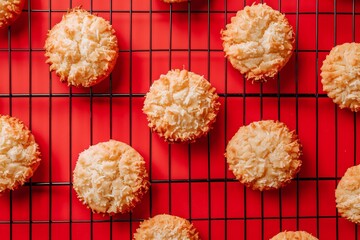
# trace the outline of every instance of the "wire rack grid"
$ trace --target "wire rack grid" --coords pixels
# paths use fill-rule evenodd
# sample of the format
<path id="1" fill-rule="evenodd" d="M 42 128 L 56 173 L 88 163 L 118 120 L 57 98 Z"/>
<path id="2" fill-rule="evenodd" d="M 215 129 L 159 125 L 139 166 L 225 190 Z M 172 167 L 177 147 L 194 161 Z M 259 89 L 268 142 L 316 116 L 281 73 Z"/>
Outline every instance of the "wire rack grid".
<path id="1" fill-rule="evenodd" d="M 122 1 L 74 0 L 65 1 L 47 0 L 29 0 L 21 16 L 13 26 L 0 32 L 0 113 L 18 117 L 30 127 L 40 145 L 43 157 L 41 165 L 30 182 L 16 191 L 5 193 L 0 196 L 0 239 L 130 239 L 141 221 L 157 214 L 168 213 L 189 219 L 199 231 L 202 239 L 267 239 L 283 230 L 306 230 L 321 239 L 358 239 L 359 233 L 357 226 L 339 217 L 335 207 L 334 190 L 338 181 L 347 168 L 358 163 L 359 133 L 359 115 L 345 110 L 339 110 L 322 90 L 319 73 L 323 59 L 333 46 L 344 42 L 359 41 L 360 29 L 355 27 L 360 18 L 360 2 L 355 0 L 269 0 L 264 2 L 286 14 L 296 33 L 296 48 L 292 58 L 275 80 L 262 84 L 250 84 L 226 60 L 222 51 L 220 31 L 237 11 L 255 1 L 215 0 L 194 0 L 179 4 L 166 4 L 158 0 L 126 0 Z M 72 173 L 78 154 L 90 145 L 112 138 L 129 143 L 144 156 L 152 185 L 150 191 L 132 213 L 109 217 L 93 214 L 77 200 L 72 187 Z M 90 89 L 69 88 L 47 69 L 43 47 L 47 31 L 58 22 L 67 10 L 78 5 L 109 20 L 117 31 L 120 49 L 118 62 L 110 78 Z M 152 82 L 170 69 L 183 67 L 205 76 L 217 89 L 222 105 L 217 121 L 210 135 L 193 144 L 179 144 L 169 145 L 148 129 L 145 117 L 141 110 L 144 96 Z M 236 181 L 228 169 L 223 154 L 228 141 L 240 126 L 261 119 L 276 119 L 284 122 L 298 133 L 304 148 L 303 167 L 297 178 L 288 186 L 281 190 L 261 193 L 247 189 Z"/>

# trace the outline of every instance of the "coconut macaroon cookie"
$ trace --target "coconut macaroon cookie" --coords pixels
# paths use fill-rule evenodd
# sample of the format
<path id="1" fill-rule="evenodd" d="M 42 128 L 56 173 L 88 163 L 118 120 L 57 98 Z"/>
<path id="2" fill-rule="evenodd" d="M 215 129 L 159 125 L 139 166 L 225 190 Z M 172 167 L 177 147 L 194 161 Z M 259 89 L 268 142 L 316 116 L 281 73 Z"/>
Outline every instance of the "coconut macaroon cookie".
<path id="1" fill-rule="evenodd" d="M 25 1 L 26 0 L 0 0 L 0 29 L 8 26 L 12 24 L 20 15 L 22 11 Z"/>
<path id="2" fill-rule="evenodd" d="M 148 190 L 150 184 L 148 180 L 148 175 L 145 166 L 145 162 L 142 156 L 135 150 L 127 144 L 113 140 L 106 142 L 102 142 L 95 145 L 91 146 L 80 154 L 73 173 L 74 180 L 73 185 L 79 199 L 90 208 L 93 212 L 113 214 L 127 212 L 134 208 Z"/>
<path id="3" fill-rule="evenodd" d="M 295 36 L 292 27 L 285 16 L 279 12 L 264 4 L 254 4 L 251 6 L 246 6 L 244 9 L 237 12 L 236 16 L 231 18 L 231 23 L 226 25 L 226 29 L 221 31 L 224 51 L 226 56 L 234 68 L 238 69 L 241 73 L 245 75 L 247 79 L 255 81 L 266 81 L 266 79 L 274 77 L 279 71 L 289 60 L 294 50 Z"/>
<path id="4" fill-rule="evenodd" d="M 171 70 L 165 75 L 161 75 L 159 80 L 154 81 L 147 94 L 144 102 L 143 111 L 147 116 L 150 128 L 156 132 L 168 142 L 193 142 L 197 139 L 207 134 L 215 120 L 220 106 L 215 88 L 202 76 L 186 70 Z"/>
<path id="5" fill-rule="evenodd" d="M 289 183 L 299 171 L 302 163 L 300 156 L 302 155 L 301 146 L 297 136 L 294 131 L 290 131 L 284 123 L 278 122 L 271 120 L 266 120 L 252 123 L 246 126 L 242 126 L 232 138 L 229 142 L 226 149 L 226 156 L 229 168 L 240 182 L 255 190 L 264 190 L 277 189 Z"/>
<path id="6" fill-rule="evenodd" d="M 13 190 L 22 185 L 33 175 L 40 163 L 40 156 L 39 147 L 35 140 L 33 135 L 27 127 L 19 119 L 5 115 L 0 115 L 0 193 L 6 190 Z"/>
<path id="7" fill-rule="evenodd" d="M 196 240 L 200 239 L 198 231 L 195 228 L 188 220 L 175 216 L 165 214 L 157 215 L 149 219 L 142 222 L 139 227 L 134 234 L 134 240 L 151 240 L 153 239 L 160 240 L 164 239 L 169 240 Z"/>
<path id="8" fill-rule="evenodd" d="M 68 83 L 68 85 L 88 87 L 95 85 L 107 77 L 111 72 L 115 66 L 118 55 L 118 45 L 115 31 L 108 21 L 100 17 L 93 15 L 86 11 L 80 8 L 75 8 L 70 10 L 67 14 L 63 16 L 62 20 L 49 31 L 45 44 L 45 55 L 47 59 L 46 63 L 50 64 L 50 71 L 55 71 L 60 78 L 60 80 Z"/>
<path id="9" fill-rule="evenodd" d="M 271 240 L 317 240 L 319 239 L 315 237 L 305 231 L 285 231 L 279 233 L 270 239 Z"/>
<path id="10" fill-rule="evenodd" d="M 360 198 L 359 200 L 360 192 L 360 165 L 352 166 L 352 167 L 348 168 L 344 175 L 341 179 L 338 184 L 335 192 L 336 202 L 336 206 L 341 216 L 347 219 L 352 222 L 359 224 L 360 222 Z"/>
<path id="11" fill-rule="evenodd" d="M 323 89 L 332 100 L 334 103 L 338 104 L 340 108 L 348 108 L 353 111 L 357 112 L 360 108 L 360 43 L 356 43 L 346 43 L 337 46 L 332 49 L 323 62 L 321 69 L 321 73 Z"/>

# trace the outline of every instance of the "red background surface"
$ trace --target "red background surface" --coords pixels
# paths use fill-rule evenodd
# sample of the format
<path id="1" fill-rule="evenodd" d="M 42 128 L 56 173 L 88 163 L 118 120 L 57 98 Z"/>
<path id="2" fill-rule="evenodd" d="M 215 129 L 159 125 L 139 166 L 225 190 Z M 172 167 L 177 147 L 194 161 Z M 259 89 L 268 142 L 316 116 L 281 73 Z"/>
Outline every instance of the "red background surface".
<path id="1" fill-rule="evenodd" d="M 28 2 L 20 18 L 11 28 L 0 31 L 0 113 L 19 117 L 31 128 L 41 148 L 43 159 L 31 182 L 15 191 L 0 195 L 0 239 L 131 239 L 133 233 L 142 220 L 160 213 L 171 213 L 191 220 L 199 231 L 202 239 L 267 239 L 283 230 L 305 230 L 322 239 L 357 239 L 360 233 L 355 225 L 339 217 L 335 207 L 334 190 L 338 181 L 348 167 L 359 163 L 360 131 L 360 118 L 358 114 L 338 109 L 322 90 L 319 68 L 327 53 L 335 44 L 360 40 L 360 2 L 355 0 L 270 0 L 264 2 L 286 14 L 297 35 L 296 51 L 277 78 L 264 84 L 250 84 L 224 58 L 219 32 L 236 12 L 254 1 L 216 0 L 193 0 L 187 3 L 169 5 L 157 0 L 106 0 L 80 1 L 34 0 Z M 117 32 L 120 50 L 119 59 L 111 77 L 91 89 L 69 88 L 51 73 L 45 63 L 43 46 L 47 31 L 60 20 L 66 9 L 80 5 L 111 21 Z M 79 153 L 90 145 L 110 138 L 123 141 L 131 145 L 145 157 L 152 185 L 150 191 L 132 213 L 110 217 L 94 214 L 79 202 L 71 185 L 73 169 Z M 146 119 L 141 110 L 144 96 L 153 80 L 170 69 L 183 67 L 203 75 L 217 88 L 222 106 L 211 134 L 194 144 L 169 145 L 148 129 Z M 303 166 L 297 179 L 281 190 L 261 193 L 247 189 L 237 181 L 229 171 L 223 154 L 227 143 L 240 126 L 261 119 L 278 119 L 297 131 L 304 148 Z"/>

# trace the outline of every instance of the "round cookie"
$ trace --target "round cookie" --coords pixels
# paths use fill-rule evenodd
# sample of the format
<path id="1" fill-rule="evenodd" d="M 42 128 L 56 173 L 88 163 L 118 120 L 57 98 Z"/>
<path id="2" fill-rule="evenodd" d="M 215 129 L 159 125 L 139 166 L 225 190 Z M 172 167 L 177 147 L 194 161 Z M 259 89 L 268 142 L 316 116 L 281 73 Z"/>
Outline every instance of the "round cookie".
<path id="1" fill-rule="evenodd" d="M 6 190 L 13 190 L 22 185 L 32 176 L 39 165 L 41 160 L 40 157 L 39 147 L 35 140 L 33 135 L 27 127 L 19 119 L 5 115 L 0 115 L 0 193 Z"/>
<path id="2" fill-rule="evenodd" d="M 271 240 L 317 240 L 319 239 L 315 237 L 305 231 L 285 231 L 279 233 L 270 239 Z"/>
<path id="3" fill-rule="evenodd" d="M 22 11 L 25 1 L 26 0 L 0 0 L 0 29 L 8 26 L 12 24 L 20 15 Z"/>
<path id="4" fill-rule="evenodd" d="M 188 220 L 175 216 L 164 214 L 160 215 L 157 215 L 149 219 L 142 222 L 139 227 L 134 234 L 134 240 L 149 240 L 154 239 L 161 240 L 159 239 L 174 240 L 178 240 L 182 239 L 191 240 L 200 240 L 199 234 L 195 228 Z"/>
<path id="5" fill-rule="evenodd" d="M 301 145 L 294 131 L 290 131 L 284 123 L 278 122 L 271 120 L 266 120 L 252 123 L 246 126 L 242 126 L 232 138 L 229 142 L 226 149 L 226 156 L 229 168 L 240 182 L 255 190 L 264 190 L 277 189 L 284 186 L 290 182 L 299 171 L 302 163 L 300 157 L 302 154 Z"/>
<path id="6" fill-rule="evenodd" d="M 340 108 L 348 108 L 353 111 L 357 112 L 360 108 L 360 43 L 356 43 L 346 43 L 334 47 L 326 57 L 321 68 L 321 73 L 323 89 L 332 100 L 334 103 L 338 104 Z"/>
<path id="7" fill-rule="evenodd" d="M 216 119 L 217 114 L 220 106 L 216 90 L 204 77 L 186 70 L 181 70 L 177 69 L 169 71 L 166 75 L 161 75 L 159 80 L 154 81 L 147 94 L 144 102 L 143 111 L 146 115 L 151 129 L 156 132 L 168 142 L 192 142 L 208 133 Z"/>
<path id="8" fill-rule="evenodd" d="M 118 45 L 115 31 L 108 21 L 100 17 L 93 15 L 86 11 L 80 8 L 75 8 L 70 10 L 67 14 L 63 16 L 62 20 L 49 31 L 45 44 L 45 55 L 47 59 L 46 63 L 50 64 L 50 71 L 55 71 L 62 81 L 66 81 L 68 85 L 90 87 L 98 83 L 110 75 L 116 63 L 118 55 Z"/>
<path id="9" fill-rule="evenodd" d="M 360 201 L 359 197 L 360 193 L 360 165 L 352 166 L 352 167 L 348 168 L 344 175 L 341 179 L 338 184 L 335 192 L 336 202 L 336 206 L 341 216 L 347 219 L 352 222 L 359 224 L 360 222 Z"/>
<path id="10" fill-rule="evenodd" d="M 231 18 L 231 23 L 226 25 L 226 29 L 221 31 L 224 51 L 226 56 L 234 68 L 238 69 L 241 73 L 245 75 L 247 79 L 255 81 L 264 81 L 275 76 L 288 61 L 293 53 L 295 40 L 295 35 L 291 26 L 285 16 L 278 11 L 273 9 L 265 4 L 254 4 L 251 6 L 246 6 L 244 9 L 237 12 L 236 16 Z"/>
<path id="11" fill-rule="evenodd" d="M 102 142 L 92 146 L 85 150 L 80 154 L 73 173 L 73 185 L 79 199 L 90 208 L 93 212 L 113 214 L 127 212 L 134 208 L 148 190 L 150 184 L 148 180 L 148 175 L 145 168 L 145 162 L 142 156 L 135 150 L 127 144 L 113 140 L 106 142 Z"/>

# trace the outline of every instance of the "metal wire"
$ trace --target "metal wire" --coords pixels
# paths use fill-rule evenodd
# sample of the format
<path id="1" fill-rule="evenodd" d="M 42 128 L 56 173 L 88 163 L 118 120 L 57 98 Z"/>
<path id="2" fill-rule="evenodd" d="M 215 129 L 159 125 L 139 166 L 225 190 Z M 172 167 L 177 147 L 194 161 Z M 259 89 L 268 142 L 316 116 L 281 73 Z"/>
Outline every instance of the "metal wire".
<path id="1" fill-rule="evenodd" d="M 110 10 L 99 10 L 93 8 L 93 0 L 89 0 L 90 4 L 90 12 L 109 13 L 112 24 L 114 14 L 123 13 L 129 14 L 129 49 L 122 48 L 119 53 L 128 53 L 130 62 L 129 67 L 129 87 L 127 93 L 118 93 L 113 91 L 113 75 L 110 76 L 109 91 L 99 93 L 92 90 L 86 93 L 78 93 L 70 87 L 67 93 L 57 93 L 53 91 L 52 74 L 49 73 L 49 85 L 47 93 L 39 93 L 33 92 L 34 79 L 33 54 L 45 50 L 33 47 L 32 14 L 44 12 L 48 14 L 48 30 L 53 24 L 52 19 L 53 13 L 65 13 L 65 10 L 53 9 L 53 0 L 48 0 L 49 9 L 33 9 L 30 0 L 25 11 L 28 21 L 28 47 L 22 48 L 12 48 L 12 28 L 8 27 L 7 38 L 7 47 L 0 48 L 0 52 L 8 52 L 8 58 L 9 84 L 7 93 L 0 93 L 0 99 L 8 99 L 9 115 L 13 113 L 13 103 L 15 99 L 26 99 L 29 105 L 28 110 L 29 129 L 33 126 L 33 112 L 34 99 L 47 99 L 49 116 L 46 120 L 49 126 L 48 139 L 49 153 L 46 157 L 49 163 L 49 181 L 35 181 L 31 180 L 24 185 L 29 189 L 28 214 L 28 220 L 14 220 L 14 192 L 9 192 L 9 219 L 0 220 L 0 225 L 9 225 L 9 238 L 14 240 L 14 227 L 23 224 L 27 224 L 29 228 L 28 239 L 34 239 L 34 226 L 42 224 L 48 224 L 48 238 L 52 239 L 54 235 L 54 225 L 59 224 L 67 224 L 69 228 L 68 240 L 74 238 L 73 225 L 84 223 L 89 224 L 90 238 L 94 240 L 94 230 L 97 223 L 109 223 L 110 239 L 115 239 L 113 232 L 115 228 L 114 223 L 128 223 L 128 238 L 132 239 L 135 225 L 144 220 L 130 213 L 128 218 L 122 218 L 110 217 L 106 219 L 97 219 L 89 210 L 89 218 L 81 220 L 73 218 L 73 201 L 72 178 L 74 133 L 73 128 L 73 107 L 75 99 L 84 98 L 89 98 L 89 144 L 94 144 L 94 98 L 104 98 L 109 100 L 109 137 L 113 138 L 113 107 L 116 99 L 124 98 L 129 100 L 129 143 L 133 144 L 133 129 L 134 125 L 133 108 L 135 99 L 144 97 L 145 93 L 133 92 L 134 53 L 149 53 L 149 86 L 153 80 L 154 52 L 168 53 L 168 68 L 172 69 L 174 53 L 187 53 L 187 62 L 189 70 L 193 69 L 192 57 L 194 53 L 205 53 L 207 57 L 207 72 L 208 79 L 211 83 L 212 54 L 222 52 L 222 49 L 212 48 L 210 35 L 212 22 L 211 18 L 212 14 L 222 14 L 224 18 L 224 27 L 235 11 L 228 10 L 229 0 L 224 0 L 224 10 L 215 10 L 211 8 L 211 0 L 207 0 L 207 9 L 193 9 L 193 2 L 189 1 L 186 8 L 179 9 L 170 4 L 168 10 L 161 10 L 153 9 L 154 0 L 149 1 L 148 10 L 133 10 L 134 0 L 129 0 L 130 6 L 129 10 L 113 10 L 113 0 L 109 0 Z M 242 99 L 242 119 L 239 119 L 239 124 L 246 125 L 250 119 L 247 114 L 250 109 L 248 103 L 253 99 L 259 100 L 259 118 L 263 119 L 265 98 L 277 99 L 277 117 L 279 121 L 283 115 L 282 102 L 291 99 L 295 99 L 295 130 L 299 133 L 299 103 L 304 99 L 315 99 L 315 166 L 315 177 L 306 177 L 296 176 L 296 213 L 292 216 L 284 215 L 283 208 L 285 204 L 283 198 L 283 190 L 278 192 L 278 216 L 269 216 L 265 214 L 266 195 L 260 194 L 260 216 L 250 216 L 247 207 L 252 203 L 248 201 L 250 193 L 247 188 L 240 185 L 243 189 L 243 216 L 233 217 L 228 217 L 229 185 L 238 181 L 229 177 L 226 161 L 224 159 L 224 178 L 212 178 L 212 157 L 211 148 L 214 147 L 211 140 L 216 137 L 210 133 L 207 139 L 207 175 L 203 178 L 193 178 L 192 173 L 192 153 L 193 147 L 189 144 L 187 148 L 188 179 L 174 179 L 172 175 L 174 168 L 172 155 L 174 151 L 171 145 L 168 146 L 167 161 L 168 167 L 167 171 L 168 179 L 153 179 L 153 137 L 149 133 L 149 178 L 152 185 L 159 184 L 167 187 L 168 195 L 168 214 L 174 212 L 173 200 L 174 185 L 184 183 L 188 190 L 188 219 L 192 222 L 206 222 L 206 232 L 200 233 L 214 239 L 211 230 L 217 228 L 218 222 L 223 221 L 224 225 L 223 238 L 228 239 L 230 233 L 229 229 L 230 221 L 240 221 L 243 225 L 243 231 L 239 233 L 239 238 L 250 239 L 252 221 L 260 221 L 261 239 L 266 239 L 266 224 L 268 220 L 278 220 L 278 230 L 285 230 L 284 222 L 288 220 L 295 220 L 297 229 L 301 229 L 301 220 L 313 220 L 316 224 L 316 236 L 321 239 L 322 230 L 321 219 L 332 219 L 336 222 L 335 239 L 341 239 L 339 227 L 339 215 L 336 210 L 332 215 L 320 214 L 320 183 L 327 181 L 333 181 L 335 188 L 341 176 L 338 176 L 339 152 L 338 148 L 339 142 L 338 137 L 340 129 L 338 128 L 340 111 L 334 105 L 335 139 L 335 171 L 333 177 L 324 177 L 319 175 L 320 164 L 319 159 L 319 100 L 328 97 L 319 91 L 319 53 L 328 53 L 330 49 L 319 49 L 319 16 L 330 15 L 334 17 L 334 47 L 337 43 L 337 20 L 339 16 L 351 16 L 352 26 L 352 41 L 356 41 L 356 17 L 360 17 L 360 12 L 356 11 L 356 0 L 352 0 L 352 12 L 337 11 L 338 0 L 334 0 L 334 12 L 319 11 L 320 0 L 316 0 L 315 11 L 300 11 L 300 0 L 296 0 L 296 12 L 286 11 L 286 15 L 295 17 L 295 27 L 296 39 L 294 57 L 294 71 L 295 93 L 282 93 L 280 88 L 281 76 L 277 76 L 277 91 L 273 93 L 265 93 L 261 84 L 257 93 L 248 92 L 246 79 L 242 77 L 243 90 L 236 93 L 229 92 L 228 79 L 228 61 L 224 58 L 224 92 L 219 93 L 224 109 L 224 146 L 226 146 L 228 137 L 228 123 L 229 103 L 231 98 Z M 68 99 L 69 145 L 69 153 L 68 157 L 69 165 L 69 179 L 65 181 L 54 181 L 53 174 L 54 168 L 52 151 L 54 147 L 53 121 L 52 117 L 54 112 L 53 105 L 54 100 L 59 98 Z M 29 70 L 29 82 L 28 93 L 13 93 L 13 54 L 18 52 L 28 52 Z M 300 53 L 311 53 L 315 54 L 316 61 L 314 81 L 315 93 L 299 93 L 299 57 Z M 150 34 L 148 48 L 133 49 L 133 23 L 135 14 L 148 14 Z M 315 15 L 315 49 L 299 49 L 299 28 L 301 15 Z M 162 49 L 154 48 L 153 35 L 154 14 L 169 14 L 169 44 Z M 300 214 L 300 183 L 314 182 L 316 190 L 316 209 L 314 214 L 304 216 Z M 192 30 L 193 18 L 202 14 L 207 14 L 207 27 L 206 49 L 192 47 Z M 49 194 L 48 220 L 34 220 L 34 187 L 48 188 Z M 68 220 L 54 220 L 54 191 L 60 187 L 67 187 L 69 194 L 68 199 L 69 203 Z M 187 14 L 187 47 L 183 48 L 173 47 L 175 14 Z M 203 183 L 207 190 L 207 217 L 193 217 L 193 210 L 197 207 L 193 200 L 194 184 Z M 222 184 L 224 192 L 224 208 L 223 217 L 214 217 L 212 196 L 214 192 L 212 187 L 216 184 Z M 354 166 L 357 158 L 357 117 L 354 112 L 353 117 L 353 148 Z M 153 208 L 154 198 L 153 189 L 149 190 L 149 215 L 153 216 L 155 212 Z M 354 238 L 358 240 L 358 227 L 354 225 Z M 282 0 L 278 0 L 278 10 L 282 10 Z M 69 0 L 69 8 L 73 7 L 73 1 Z M 243 5 L 250 4 L 244 0 Z"/>

